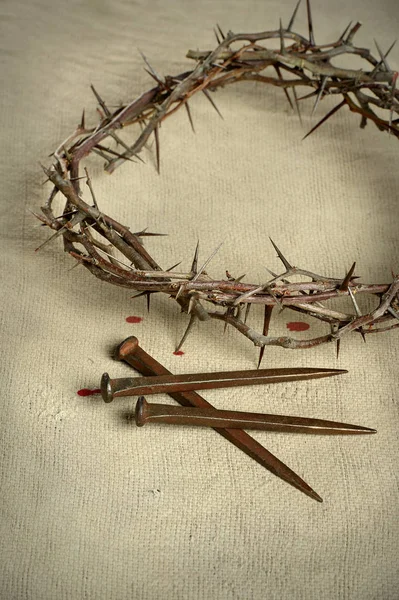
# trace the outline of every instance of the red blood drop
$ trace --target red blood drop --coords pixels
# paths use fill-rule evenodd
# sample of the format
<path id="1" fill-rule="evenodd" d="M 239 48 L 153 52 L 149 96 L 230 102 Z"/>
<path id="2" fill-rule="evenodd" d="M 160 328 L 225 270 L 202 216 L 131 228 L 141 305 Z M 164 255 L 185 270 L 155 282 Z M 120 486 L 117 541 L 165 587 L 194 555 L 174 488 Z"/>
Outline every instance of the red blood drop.
<path id="1" fill-rule="evenodd" d="M 310 325 L 308 323 L 302 322 L 290 322 L 285 326 L 291 331 L 305 331 L 310 328 Z"/>
<path id="2" fill-rule="evenodd" d="M 80 396 L 87 396 L 99 394 L 101 393 L 101 390 L 99 389 L 95 389 L 91 390 L 91 389 L 84 388 L 79 390 L 78 390 L 77 394 Z"/>
<path id="3" fill-rule="evenodd" d="M 173 354 L 177 356 L 181 356 L 185 354 L 184 353 L 182 350 L 177 350 L 179 351 L 174 351 Z"/>
<path id="4" fill-rule="evenodd" d="M 139 323 L 143 320 L 142 317 L 134 316 L 130 316 L 126 318 L 126 322 L 131 323 Z"/>

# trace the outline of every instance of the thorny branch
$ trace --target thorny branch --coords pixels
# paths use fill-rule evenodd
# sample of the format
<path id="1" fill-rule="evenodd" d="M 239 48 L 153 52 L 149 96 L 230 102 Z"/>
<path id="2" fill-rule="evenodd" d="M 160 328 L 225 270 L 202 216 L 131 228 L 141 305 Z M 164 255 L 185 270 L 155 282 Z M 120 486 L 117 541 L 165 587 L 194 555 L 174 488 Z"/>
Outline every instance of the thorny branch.
<path id="1" fill-rule="evenodd" d="M 387 58 L 394 44 L 384 54 L 377 44 L 378 58 L 367 49 L 353 46 L 353 39 L 361 23 L 350 24 L 336 42 L 316 46 L 310 9 L 308 1 L 308 37 L 295 33 L 293 28 L 299 1 L 288 25 L 273 31 L 248 34 L 223 33 L 219 26 L 215 32 L 218 46 L 212 51 L 189 51 L 187 57 L 196 61 L 195 68 L 176 76 L 159 76 L 143 54 L 147 72 L 155 81 L 155 86 L 131 102 L 111 111 L 96 90 L 91 86 L 99 106 L 100 121 L 95 128 L 86 127 L 84 112 L 78 128 L 53 152 L 54 162 L 50 169 L 42 167 L 53 186 L 48 200 L 37 217 L 55 232 L 48 241 L 62 235 L 65 250 L 97 277 L 110 283 L 135 290 L 149 299 L 152 293 L 161 292 L 175 299 L 191 318 L 179 348 L 196 320 L 218 319 L 235 328 L 261 349 L 260 361 L 265 346 L 274 345 L 286 348 L 310 348 L 330 341 L 338 344 L 345 334 L 355 331 L 364 335 L 399 327 L 399 276 L 394 277 L 392 284 L 359 284 L 354 275 L 354 264 L 344 279 L 327 277 L 292 266 L 273 242 L 274 247 L 286 270 L 261 284 L 245 283 L 226 272 L 227 280 L 215 280 L 204 271 L 216 251 L 198 268 L 198 245 L 189 272 L 163 270 L 144 248 L 141 238 L 155 234 L 144 231 L 134 233 L 99 209 L 89 175 L 81 176 L 81 161 L 92 152 L 106 159 L 105 170 L 110 173 L 127 161 L 143 160 L 139 155 L 152 136 L 155 142 L 156 164 L 160 171 L 160 127 L 163 121 L 184 106 L 194 131 L 189 102 L 194 94 L 202 92 L 220 115 L 211 93 L 221 87 L 242 81 L 256 81 L 282 88 L 290 105 L 301 119 L 300 100 L 314 96 L 314 111 L 326 94 L 339 96 L 340 102 L 311 129 L 308 136 L 344 106 L 361 116 L 360 128 L 371 121 L 381 130 L 399 138 L 399 91 L 396 86 L 398 73 L 390 69 Z M 309 340 L 268 336 L 269 326 L 274 308 L 289 308 L 328 323 L 331 333 Z M 250 307 L 255 304 L 264 304 L 264 321 L 262 334 L 249 327 L 246 322 Z M 364 59 L 365 69 L 355 70 L 333 65 L 331 61 L 352 53 Z M 377 306 L 372 312 L 362 315 L 356 301 L 358 294 L 371 294 L 377 299 Z M 325 302 L 347 295 L 352 301 L 353 313 L 341 312 L 326 306 Z M 140 126 L 135 143 L 128 145 L 118 134 L 127 125 Z M 54 216 L 53 201 L 60 192 L 66 200 L 62 216 Z M 90 201 L 84 200 L 80 185 L 82 179 L 86 180 Z M 265 42 L 274 39 L 279 41 L 279 50 L 267 48 Z M 311 92 L 298 99 L 297 89 L 310 88 Z M 300 283 L 289 281 L 293 275 L 303 277 Z M 116 141 L 118 150 L 107 145 Z"/>

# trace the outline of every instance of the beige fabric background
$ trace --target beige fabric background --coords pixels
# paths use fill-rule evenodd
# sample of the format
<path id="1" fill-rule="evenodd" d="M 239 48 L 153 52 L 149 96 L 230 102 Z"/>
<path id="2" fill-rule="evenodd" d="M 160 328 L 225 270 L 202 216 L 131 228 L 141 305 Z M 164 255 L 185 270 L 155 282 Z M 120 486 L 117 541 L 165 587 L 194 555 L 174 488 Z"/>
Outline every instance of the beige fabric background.
<path id="1" fill-rule="evenodd" d="M 6 600 L 100 599 L 307 599 L 394 600 L 399 598 L 398 550 L 398 332 L 368 337 L 366 345 L 357 335 L 343 343 L 338 362 L 332 345 L 309 351 L 266 350 L 264 365 L 294 365 L 348 368 L 348 375 L 330 380 L 203 394 L 218 407 L 295 414 L 353 422 L 378 428 L 377 436 L 345 439 L 256 433 L 256 438 L 300 474 L 326 500 L 320 505 L 276 478 L 211 431 L 151 426 L 138 431 L 125 417 L 135 403 L 127 399 L 106 406 L 97 396 L 79 397 L 79 388 L 97 388 L 103 371 L 118 377 L 132 371 L 111 359 L 112 347 L 129 335 L 137 335 L 143 347 L 174 372 L 256 367 L 257 352 L 245 338 L 213 321 L 196 328 L 178 358 L 172 352 L 188 321 L 167 298 L 154 298 L 149 316 L 143 299 L 132 301 L 130 292 L 100 283 L 63 253 L 59 240 L 36 254 L 33 250 L 50 235 L 29 214 L 44 202 L 48 189 L 38 163 L 50 164 L 49 153 L 74 129 L 85 105 L 90 121 L 95 122 L 95 103 L 88 85 L 93 83 L 110 105 L 131 99 L 152 85 L 136 48 L 142 49 L 159 72 L 176 74 L 192 66 L 184 57 L 188 48 L 212 48 L 214 23 L 237 32 L 277 28 L 279 15 L 286 24 L 293 10 L 292 1 L 207 1 L 5 0 L 0 4 L 2 81 L 1 100 L 2 319 L 1 472 L 1 568 L 0 597 Z M 170 234 L 168 238 L 149 239 L 147 247 L 165 268 L 180 260 L 188 268 L 198 237 L 203 261 L 221 241 L 225 242 L 208 271 L 220 277 L 226 268 L 237 276 L 246 273 L 248 281 L 265 281 L 265 267 L 281 269 L 267 236 L 272 236 L 293 264 L 331 275 L 343 275 L 354 259 L 364 282 L 387 282 L 399 267 L 397 141 L 369 126 L 361 132 L 357 118 L 345 109 L 305 143 L 300 138 L 333 104 L 323 100 L 312 122 L 306 105 L 303 131 L 278 90 L 243 84 L 219 92 L 216 99 L 225 119 L 221 120 L 202 97 L 191 102 L 197 135 L 193 136 L 184 113 L 165 123 L 161 131 L 162 175 L 156 175 L 150 153 L 146 165 L 127 165 L 110 177 L 103 173 L 101 158 L 88 161 L 100 206 L 136 231 L 145 227 Z M 375 36 L 386 49 L 398 33 L 397 3 L 393 0 L 313 1 L 317 41 L 335 40 L 351 19 L 363 21 L 357 44 L 370 47 Z M 286 323 L 299 317 L 285 311 L 272 327 L 287 333 Z M 144 317 L 140 325 L 128 324 L 125 318 L 134 315 Z M 261 328 L 261 313 L 254 311 L 252 323 Z M 306 32 L 303 7 L 297 27 Z M 315 324 L 299 336 L 318 333 Z M 399 64 L 397 47 L 389 62 Z"/>

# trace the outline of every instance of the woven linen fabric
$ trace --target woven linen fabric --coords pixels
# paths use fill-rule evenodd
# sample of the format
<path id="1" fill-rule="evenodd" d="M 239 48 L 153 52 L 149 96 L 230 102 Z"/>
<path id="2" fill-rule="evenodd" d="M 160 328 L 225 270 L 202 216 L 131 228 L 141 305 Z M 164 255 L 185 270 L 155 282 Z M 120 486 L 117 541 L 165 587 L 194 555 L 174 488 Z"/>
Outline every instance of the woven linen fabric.
<path id="1" fill-rule="evenodd" d="M 129 291 L 100 282 L 63 252 L 60 238 L 34 252 L 51 234 L 30 214 L 44 204 L 50 190 L 39 164 L 51 165 L 50 153 L 75 129 L 85 106 L 87 122 L 97 123 L 96 103 L 89 86 L 91 82 L 111 107 L 130 100 L 152 86 L 138 49 L 144 53 L 160 74 L 178 74 L 191 67 L 186 50 L 214 48 L 214 24 L 237 32 L 276 29 L 280 18 L 287 24 L 294 7 L 291 1 L 112 0 L 3 0 L 0 5 L 2 88 L 0 94 L 2 326 L 0 597 L 5 600 L 128 600 L 185 599 L 398 600 L 399 594 L 398 429 L 398 331 L 368 336 L 366 345 L 357 333 L 343 340 L 338 360 L 333 343 L 310 350 L 266 349 L 262 366 L 316 366 L 348 369 L 348 374 L 330 379 L 239 389 L 206 391 L 203 395 L 217 407 L 323 418 L 375 427 L 376 436 L 338 437 L 253 433 L 256 438 L 308 482 L 324 499 L 323 505 L 313 501 L 261 467 L 210 429 L 150 425 L 138 430 L 129 419 L 136 400 L 126 398 L 107 405 L 97 396 L 78 396 L 78 390 L 98 388 L 104 370 L 113 377 L 133 375 L 133 369 L 112 359 L 112 349 L 127 336 L 136 335 L 144 348 L 174 373 L 255 368 L 259 352 L 235 330 L 213 321 L 195 326 L 179 357 L 172 353 L 189 320 L 170 299 L 155 294 L 148 314 L 144 297 L 133 300 Z M 361 131 L 358 117 L 344 108 L 306 141 L 301 138 L 337 101 L 326 97 L 310 119 L 312 100 L 303 103 L 303 128 L 279 89 L 242 82 L 214 94 L 223 121 L 202 96 L 191 101 L 195 136 L 182 110 L 166 121 L 161 128 L 161 174 L 156 175 L 153 147 L 143 154 L 146 164 L 126 164 L 108 177 L 98 156 L 86 161 L 100 208 L 137 232 L 146 227 L 169 237 L 147 238 L 146 247 L 165 269 L 179 261 L 188 270 L 199 238 L 201 263 L 223 242 L 207 270 L 215 276 L 246 274 L 246 281 L 265 282 L 270 270 L 282 269 L 268 236 L 276 242 L 292 264 L 331 276 L 344 276 L 354 260 L 363 282 L 387 283 L 399 269 L 397 140 L 369 125 Z M 316 43 L 335 41 L 351 19 L 364 23 L 355 40 L 358 46 L 372 47 L 375 36 L 385 51 L 397 36 L 399 21 L 395 0 L 312 1 Z M 288 323 L 300 320 L 310 323 L 310 331 L 290 333 L 300 338 L 323 331 L 322 325 L 285 310 L 272 322 L 272 333 L 289 334 Z M 262 329 L 262 310 L 257 308 L 250 315 L 252 326 Z M 307 34 L 305 2 L 295 27 Z M 399 65 L 399 49 L 393 49 L 388 62 Z M 360 297 L 362 311 L 370 305 Z M 358 68 L 358 58 L 348 62 Z"/>

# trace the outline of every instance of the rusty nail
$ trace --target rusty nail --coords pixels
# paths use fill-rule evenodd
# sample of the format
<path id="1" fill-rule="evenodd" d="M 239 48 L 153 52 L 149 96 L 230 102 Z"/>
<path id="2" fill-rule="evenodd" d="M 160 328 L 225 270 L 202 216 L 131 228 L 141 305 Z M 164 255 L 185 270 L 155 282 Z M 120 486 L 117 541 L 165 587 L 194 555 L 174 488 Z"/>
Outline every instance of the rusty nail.
<path id="1" fill-rule="evenodd" d="M 271 369 L 264 369 L 203 373 L 172 375 L 164 375 L 149 377 L 111 379 L 107 373 L 103 374 L 101 381 L 101 393 L 105 402 L 111 402 L 115 397 L 128 396 L 137 396 L 182 391 L 188 391 L 264 384 L 312 379 L 331 376 L 346 373 L 346 370 L 314 368 L 275 368 Z"/>
<path id="2" fill-rule="evenodd" d="M 322 502 L 322 498 L 302 479 L 293 471 L 246 432 L 239 429 L 215 428 L 217 432 L 256 461 L 265 468 L 291 485 L 313 499 Z M 131 336 L 119 345 L 116 351 L 116 358 L 123 360 L 144 376 L 172 374 L 168 370 L 142 349 L 139 345 L 139 341 L 135 336 Z M 183 406 L 193 406 L 205 408 L 214 408 L 204 398 L 194 391 L 188 392 L 169 392 L 170 397 Z"/>
<path id="3" fill-rule="evenodd" d="M 335 435 L 340 434 L 365 434 L 376 433 L 376 430 L 361 426 L 319 419 L 237 411 L 221 410 L 210 408 L 183 407 L 157 403 L 148 403 L 143 395 L 136 402 L 135 418 L 137 426 L 142 426 L 148 422 L 184 425 L 189 425 L 218 428 L 225 427 L 232 429 L 251 429 L 280 432 Z"/>

